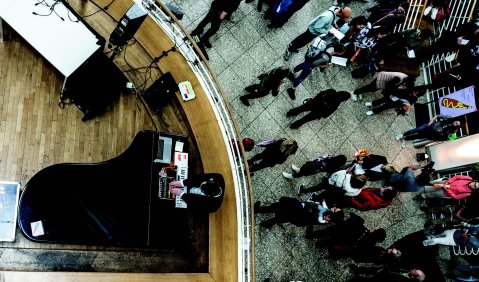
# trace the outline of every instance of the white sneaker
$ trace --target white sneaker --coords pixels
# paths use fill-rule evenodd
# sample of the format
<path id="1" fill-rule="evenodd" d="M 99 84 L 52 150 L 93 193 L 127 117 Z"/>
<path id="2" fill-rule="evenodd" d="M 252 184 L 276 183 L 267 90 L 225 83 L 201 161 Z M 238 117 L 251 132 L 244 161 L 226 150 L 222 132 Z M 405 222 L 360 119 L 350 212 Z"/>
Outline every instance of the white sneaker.
<path id="1" fill-rule="evenodd" d="M 431 17 L 432 20 L 435 20 L 437 15 L 439 11 L 438 8 L 434 8 L 436 7 L 432 8 Z"/>
<path id="2" fill-rule="evenodd" d="M 365 106 L 371 107 L 372 106 L 372 102 L 367 102 L 366 101 Z"/>
<path id="3" fill-rule="evenodd" d="M 300 172 L 300 168 L 298 167 L 294 164 L 291 165 L 292 170 L 296 173 L 299 173 Z"/>
<path id="4" fill-rule="evenodd" d="M 286 172 L 282 172 L 283 177 L 287 178 L 288 179 L 292 180 L 293 178 L 292 174 Z"/>
<path id="5" fill-rule="evenodd" d="M 425 8 L 424 12 L 424 16 L 426 16 L 431 12 L 432 8 L 432 6 L 429 6 Z"/>
<path id="6" fill-rule="evenodd" d="M 366 115 L 370 116 L 374 114 L 374 112 L 372 111 L 368 111 L 367 110 Z"/>
<path id="7" fill-rule="evenodd" d="M 398 140 L 398 141 L 403 138 L 403 134 L 399 134 L 396 136 L 396 140 Z"/>
<path id="8" fill-rule="evenodd" d="M 358 96 L 352 92 L 351 93 L 350 92 L 352 101 L 357 101 L 358 100 Z"/>
<path id="9" fill-rule="evenodd" d="M 334 0 L 332 4 L 333 6 L 337 6 L 338 5 L 338 1 L 336 0 Z"/>
<path id="10" fill-rule="evenodd" d="M 359 94 L 357 95 L 359 100 L 362 100 L 363 99 L 363 95 L 361 94 Z"/>

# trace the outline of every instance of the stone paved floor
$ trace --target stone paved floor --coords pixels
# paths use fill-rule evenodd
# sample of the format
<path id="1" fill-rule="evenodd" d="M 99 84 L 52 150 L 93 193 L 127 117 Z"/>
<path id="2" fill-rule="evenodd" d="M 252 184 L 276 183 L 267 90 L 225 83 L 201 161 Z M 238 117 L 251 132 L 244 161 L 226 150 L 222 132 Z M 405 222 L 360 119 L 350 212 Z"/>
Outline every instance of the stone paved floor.
<path id="1" fill-rule="evenodd" d="M 395 139 L 396 135 L 415 126 L 414 108 L 407 117 L 398 116 L 392 111 L 372 116 L 366 116 L 367 107 L 363 103 L 379 97 L 379 93 L 365 95 L 363 101 L 354 102 L 348 99 L 330 118 L 310 122 L 297 129 L 290 129 L 289 124 L 295 119 L 286 117 L 285 113 L 304 99 L 328 88 L 350 91 L 371 81 L 371 76 L 361 80 L 351 78 L 351 67 L 334 66 L 323 73 L 316 71 L 298 87 L 296 100 L 290 100 L 285 91 L 288 85 L 284 85 L 279 95 L 250 100 L 252 106 L 246 107 L 239 100 L 239 95 L 244 94 L 244 88 L 256 81 L 256 77 L 263 72 L 281 65 L 296 66 L 304 57 L 304 48 L 287 62 L 282 61 L 282 53 L 289 42 L 305 30 L 310 20 L 331 6 L 331 1 L 311 0 L 280 29 L 270 30 L 265 26 L 269 23 L 263 19 L 263 13 L 256 12 L 256 1 L 249 4 L 242 2 L 238 10 L 233 14 L 232 21 L 223 23 L 218 33 L 210 41 L 214 47 L 207 50 L 212 65 L 231 104 L 242 135 L 258 141 L 282 137 L 293 137 L 299 144 L 299 151 L 282 165 L 258 171 L 252 178 L 254 199 L 267 203 L 274 202 L 282 196 L 295 196 L 295 186 L 301 181 L 308 185 L 317 183 L 322 175 L 303 178 L 299 180 L 286 180 L 280 173 L 285 170 L 290 171 L 291 163 L 300 164 L 324 153 L 345 154 L 350 160 L 356 149 L 364 148 L 375 154 L 383 155 L 399 169 L 414 162 L 417 151 L 409 144 L 403 149 Z M 276 226 L 269 230 L 261 228 L 258 223 L 266 217 L 259 215 L 255 218 L 256 258 L 256 282 L 269 278 L 273 281 L 344 281 L 351 277 L 348 265 L 351 261 L 347 259 L 336 261 L 328 260 L 326 251 L 314 248 L 314 242 L 304 238 L 304 229 L 289 225 L 284 228 Z M 366 227 L 381 226 L 387 230 L 387 238 L 382 245 L 386 247 L 406 234 L 422 229 L 426 217 L 412 199 L 413 195 L 404 193 L 399 195 L 391 206 L 380 210 L 363 212 L 353 211 L 366 219 Z M 181 22 L 191 32 L 209 9 L 210 0 L 176 0 L 173 4 L 179 7 L 185 14 Z M 375 3 L 371 0 L 367 3 L 353 1 L 350 6 L 353 10 L 353 16 L 366 15 L 365 9 Z M 248 153 L 250 157 L 262 149 L 256 148 Z M 370 186 L 380 187 L 382 183 L 369 183 Z"/>

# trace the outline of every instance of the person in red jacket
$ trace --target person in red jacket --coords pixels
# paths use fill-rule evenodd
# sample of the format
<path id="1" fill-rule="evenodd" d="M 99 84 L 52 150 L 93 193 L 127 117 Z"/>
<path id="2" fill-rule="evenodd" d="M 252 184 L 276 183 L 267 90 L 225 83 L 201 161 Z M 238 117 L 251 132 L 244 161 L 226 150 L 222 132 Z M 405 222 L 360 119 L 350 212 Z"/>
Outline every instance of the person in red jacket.
<path id="1" fill-rule="evenodd" d="M 396 191 L 390 187 L 385 187 L 381 188 L 366 188 L 362 189 L 359 195 L 350 198 L 350 202 L 351 206 L 359 210 L 363 211 L 377 209 L 389 206 L 397 195 Z"/>
<path id="2" fill-rule="evenodd" d="M 450 180 L 443 179 L 433 182 L 434 186 L 425 186 L 424 192 L 420 194 L 422 198 L 452 198 L 458 200 L 465 198 L 471 195 L 473 189 L 479 189 L 479 181 L 473 180 L 470 176 L 460 175 L 456 175 L 449 179 Z"/>

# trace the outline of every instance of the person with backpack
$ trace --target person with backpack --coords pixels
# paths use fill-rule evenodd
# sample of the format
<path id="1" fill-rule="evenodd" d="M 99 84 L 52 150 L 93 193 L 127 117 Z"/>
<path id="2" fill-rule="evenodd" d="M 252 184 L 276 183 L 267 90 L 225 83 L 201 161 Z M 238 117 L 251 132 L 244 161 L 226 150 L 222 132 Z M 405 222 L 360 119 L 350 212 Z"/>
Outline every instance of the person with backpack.
<path id="1" fill-rule="evenodd" d="M 316 119 L 327 118 L 337 110 L 341 103 L 349 99 L 350 97 L 350 93 L 346 91 L 337 91 L 334 89 L 328 89 L 318 93 L 318 94 L 309 101 L 288 111 L 286 115 L 288 116 L 295 116 L 305 111 L 309 111 L 309 113 L 305 115 L 301 118 L 291 123 L 290 128 L 294 129 L 299 127 L 305 123 Z"/>
<path id="2" fill-rule="evenodd" d="M 259 98 L 268 95 L 271 90 L 273 96 L 277 96 L 279 92 L 280 87 L 286 77 L 293 82 L 294 75 L 288 67 L 284 66 L 282 67 L 278 67 L 271 70 L 258 76 L 258 79 L 260 79 L 260 83 L 252 84 L 244 89 L 250 93 L 239 97 L 240 101 L 246 106 L 250 106 L 249 99 Z"/>
<path id="3" fill-rule="evenodd" d="M 344 19 L 347 23 L 352 13 L 351 8 L 347 7 L 342 8 L 334 6 L 329 9 L 325 11 L 318 16 L 310 22 L 308 28 L 305 32 L 298 36 L 292 41 L 288 45 L 288 46 L 283 55 L 283 60 L 288 61 L 292 53 L 297 53 L 299 48 L 303 47 L 309 43 L 319 35 L 325 35 L 329 34 L 329 30 L 333 27 L 338 28 L 335 22 L 339 19 Z"/>
<path id="4" fill-rule="evenodd" d="M 315 159 L 307 162 L 300 167 L 293 164 L 291 166 L 293 173 L 282 172 L 282 174 L 285 178 L 290 179 L 296 178 L 304 176 L 308 176 L 316 174 L 322 172 L 333 173 L 338 170 L 343 166 L 344 166 L 347 161 L 346 156 L 342 155 L 334 156 L 330 154 L 319 156 Z"/>
<path id="5" fill-rule="evenodd" d="M 292 87 L 288 88 L 287 92 L 290 98 L 294 100 L 295 98 L 295 90 L 299 84 L 307 78 L 311 73 L 314 68 L 319 67 L 321 72 L 330 67 L 331 65 L 332 56 L 341 56 L 345 51 L 345 46 L 342 44 L 337 42 L 327 45 L 325 41 L 318 35 L 309 45 L 306 53 L 304 62 L 297 65 L 293 70 L 294 73 L 301 71 L 301 73 L 296 77 L 295 77 L 293 82 Z"/>
<path id="6" fill-rule="evenodd" d="M 295 140 L 288 138 L 279 138 L 281 139 L 265 140 L 256 145 L 266 148 L 262 152 L 255 155 L 250 159 L 248 160 L 250 175 L 254 172 L 262 169 L 268 167 L 272 167 L 277 164 L 283 164 L 289 156 L 295 154 L 298 148 L 298 144 Z"/>

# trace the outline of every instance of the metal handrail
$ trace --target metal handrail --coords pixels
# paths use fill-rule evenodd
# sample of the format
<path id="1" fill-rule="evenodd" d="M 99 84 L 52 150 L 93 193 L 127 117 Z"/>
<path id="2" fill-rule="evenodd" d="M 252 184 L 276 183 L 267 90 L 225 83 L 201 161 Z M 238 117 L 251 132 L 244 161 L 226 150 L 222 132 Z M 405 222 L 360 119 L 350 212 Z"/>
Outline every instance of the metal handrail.
<path id="1" fill-rule="evenodd" d="M 237 127 L 233 119 L 231 110 L 225 99 L 220 85 L 213 73 L 214 73 L 201 52 L 183 27 L 178 22 L 174 16 L 163 3 L 159 3 L 154 0 L 133 0 L 146 9 L 149 15 L 165 32 L 175 44 L 182 42 L 175 48 L 182 54 L 193 71 L 204 90 L 217 118 L 219 124 L 222 131 L 225 144 L 228 144 L 227 149 L 232 171 L 237 202 L 238 236 L 238 281 L 252 281 L 254 276 L 254 234 L 252 230 L 253 222 L 250 205 L 252 197 L 250 187 L 250 181 L 246 174 L 249 169 L 245 165 L 245 156 L 243 147 L 241 142 L 233 142 L 240 146 L 235 146 L 231 140 L 241 140 Z M 236 156 L 243 156 L 241 159 Z"/>

